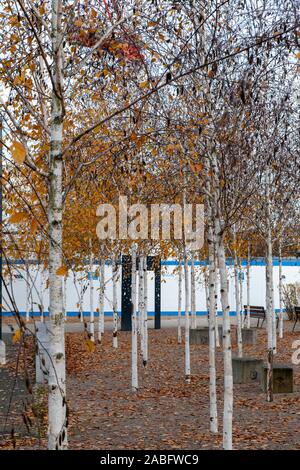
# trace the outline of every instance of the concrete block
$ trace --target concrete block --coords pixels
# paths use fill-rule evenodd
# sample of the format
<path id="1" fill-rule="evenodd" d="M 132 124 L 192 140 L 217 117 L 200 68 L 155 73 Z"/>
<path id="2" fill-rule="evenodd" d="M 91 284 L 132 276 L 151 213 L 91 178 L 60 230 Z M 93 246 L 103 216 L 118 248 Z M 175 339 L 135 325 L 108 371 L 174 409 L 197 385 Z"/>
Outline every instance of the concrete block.
<path id="1" fill-rule="evenodd" d="M 190 332 L 190 344 L 192 345 L 199 344 L 197 345 L 209 344 L 209 328 L 207 327 L 203 327 L 201 328 L 191 329 Z M 219 326 L 219 332 L 220 344 L 222 341 L 222 328 L 223 327 Z"/>
<path id="2" fill-rule="evenodd" d="M 242 340 L 243 344 L 248 345 L 246 344 L 254 345 L 256 344 L 257 338 L 257 329 L 255 328 L 242 328 Z M 236 339 L 237 337 L 237 330 L 236 332 Z"/>
<path id="3" fill-rule="evenodd" d="M 293 369 L 290 365 L 282 364 L 273 364 L 273 393 L 293 393 Z M 263 391 L 266 392 L 267 386 L 267 365 L 263 365 L 263 370 L 262 379 L 261 383 Z"/>
<path id="4" fill-rule="evenodd" d="M 248 357 L 244 357 L 240 358 L 235 357 L 232 358 L 233 376 L 233 383 L 235 384 L 250 383 L 261 380 L 262 371 L 263 365 L 263 360 Z"/>

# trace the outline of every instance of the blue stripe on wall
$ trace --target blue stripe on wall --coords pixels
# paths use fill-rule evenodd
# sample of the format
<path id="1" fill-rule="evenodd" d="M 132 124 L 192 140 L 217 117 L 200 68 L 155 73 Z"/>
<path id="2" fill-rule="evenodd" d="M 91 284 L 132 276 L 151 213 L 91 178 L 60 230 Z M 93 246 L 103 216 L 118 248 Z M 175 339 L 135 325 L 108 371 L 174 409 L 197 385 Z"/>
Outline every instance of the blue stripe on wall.
<path id="1" fill-rule="evenodd" d="M 177 311 L 162 311 L 160 316 L 166 316 L 175 317 L 179 316 Z M 68 317 L 79 317 L 79 311 L 71 311 L 66 313 Z M 208 312 L 204 311 L 196 311 L 197 316 L 206 316 Z M 104 313 L 105 317 L 113 317 L 113 311 L 105 311 Z M 3 312 L 2 315 L 8 317 L 16 315 L 12 312 Z M 30 312 L 30 316 L 38 317 L 40 316 L 40 312 Z M 151 311 L 147 313 L 149 317 L 154 317 L 155 311 Z M 90 313 L 88 310 L 83 312 L 84 317 L 89 317 Z M 236 311 L 230 311 L 230 316 L 236 316 Z M 22 317 L 27 315 L 25 312 L 19 312 Z M 99 312 L 94 312 L 94 316 L 97 317 L 99 316 Z M 222 316 L 222 311 L 218 311 L 218 316 Z M 45 311 L 44 316 L 48 317 L 49 313 Z M 275 309 L 275 313 L 279 313 L 279 309 Z M 121 312 L 118 312 L 119 317 L 121 314 Z M 184 317 L 184 312 L 182 312 L 182 316 Z"/>

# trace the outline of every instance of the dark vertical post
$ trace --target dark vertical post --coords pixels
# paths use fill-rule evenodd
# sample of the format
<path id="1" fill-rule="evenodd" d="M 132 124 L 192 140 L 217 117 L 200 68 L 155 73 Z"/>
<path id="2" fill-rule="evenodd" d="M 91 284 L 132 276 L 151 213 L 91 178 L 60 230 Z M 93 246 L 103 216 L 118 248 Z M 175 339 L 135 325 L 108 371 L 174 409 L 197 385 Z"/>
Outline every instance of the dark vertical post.
<path id="1" fill-rule="evenodd" d="M 2 119 L 0 116 L 0 340 L 2 340 L 2 310 L 3 312 L 2 305 L 2 272 L 2 259 L 3 261 L 2 254 L 2 248 L 3 250 L 2 241 L 2 224 L 3 220 L 2 217 L 3 203 L 2 199 L 3 195 L 2 186 L 2 161 L 3 153 L 2 155 L 3 150 L 2 141 Z"/>
<path id="2" fill-rule="evenodd" d="M 131 275 L 132 265 L 131 256 L 127 255 L 122 255 L 122 284 L 121 288 L 122 292 L 121 303 L 121 331 L 131 331 L 132 325 L 132 316 L 131 293 L 131 280 L 132 282 Z"/>
<path id="3" fill-rule="evenodd" d="M 155 264 L 155 320 L 154 324 L 156 330 L 161 328 L 161 265 L 160 260 L 157 260 Z"/>

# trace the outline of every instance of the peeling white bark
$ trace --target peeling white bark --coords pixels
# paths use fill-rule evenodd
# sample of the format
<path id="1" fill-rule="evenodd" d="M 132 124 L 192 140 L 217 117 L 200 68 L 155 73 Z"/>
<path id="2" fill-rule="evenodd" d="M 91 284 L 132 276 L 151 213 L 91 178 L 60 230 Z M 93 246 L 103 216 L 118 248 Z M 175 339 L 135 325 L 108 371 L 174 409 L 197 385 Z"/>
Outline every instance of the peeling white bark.
<path id="1" fill-rule="evenodd" d="M 283 320 L 283 283 L 282 262 L 282 247 L 281 238 L 279 241 L 279 338 L 283 338 L 284 323 Z"/>
<path id="2" fill-rule="evenodd" d="M 26 294 L 25 292 L 26 298 L 26 312 L 25 314 L 26 318 L 26 322 L 29 322 L 30 318 L 30 297 L 29 299 L 30 293 L 30 285 L 29 270 L 28 263 L 29 262 L 25 261 L 25 274 L 26 290 Z"/>
<path id="3" fill-rule="evenodd" d="M 243 353 L 242 342 L 242 332 L 241 317 L 240 313 L 241 309 L 240 298 L 240 287 L 238 277 L 239 270 L 238 269 L 238 261 L 237 256 L 236 249 L 234 249 L 234 270 L 235 292 L 235 302 L 237 321 L 237 335 L 238 353 L 238 357 L 242 357 Z M 236 244 L 236 235 L 234 230 L 234 241 Z"/>
<path id="4" fill-rule="evenodd" d="M 223 346 L 224 368 L 224 404 L 223 427 L 223 446 L 225 450 L 232 450 L 232 429 L 233 407 L 233 387 L 232 364 L 231 339 L 231 333 L 229 313 L 230 309 L 228 296 L 226 267 L 225 258 L 225 252 L 223 240 L 221 237 L 218 246 L 218 253 L 220 277 L 221 297 L 223 316 Z"/>
<path id="5" fill-rule="evenodd" d="M 190 325 L 189 316 L 190 312 L 189 311 L 189 277 L 188 262 L 186 253 L 184 253 L 184 270 L 185 292 L 185 380 L 189 383 L 191 382 L 191 378 L 190 357 Z"/>
<path id="6" fill-rule="evenodd" d="M 104 333 L 104 309 L 105 287 L 105 260 L 101 258 L 100 263 L 100 278 L 99 299 L 99 307 L 98 328 L 98 341 L 100 344 L 102 340 L 102 336 Z"/>
<path id="7" fill-rule="evenodd" d="M 65 385 L 65 353 L 64 330 L 64 320 L 62 298 L 62 279 L 55 273 L 62 264 L 62 158 L 63 118 L 64 114 L 62 97 L 63 83 L 62 71 L 63 67 L 63 47 L 61 18 L 62 20 L 62 0 L 52 0 L 51 10 L 52 18 L 52 39 L 53 77 L 55 88 L 52 92 L 50 151 L 49 190 L 48 216 L 49 222 L 49 311 L 50 319 L 49 323 L 50 355 L 50 366 L 48 386 L 49 391 L 48 398 L 48 449 L 53 450 L 67 448 L 67 443 L 66 390 Z"/>
<path id="8" fill-rule="evenodd" d="M 250 296 L 251 274 L 250 269 L 251 271 L 251 248 L 250 244 L 248 244 L 248 248 L 247 267 L 247 328 L 250 328 L 251 324 L 250 311 Z"/>
<path id="9" fill-rule="evenodd" d="M 217 434 L 218 430 L 217 402 L 216 383 L 216 373 L 215 350 L 216 344 L 215 303 L 215 283 L 216 277 L 215 254 L 215 243 L 213 227 L 213 223 L 211 211 L 209 211 L 209 225 L 208 229 L 209 251 L 209 264 L 208 287 L 209 295 L 208 299 L 209 313 L 209 391 L 210 413 L 210 431 Z"/>
<path id="10" fill-rule="evenodd" d="M 177 338 L 178 344 L 181 344 L 182 340 L 181 323 L 182 302 L 182 267 L 181 260 L 179 260 L 178 273 L 178 317 L 177 334 Z"/>
<path id="11" fill-rule="evenodd" d="M 145 340 L 144 321 L 144 256 L 140 253 L 139 260 L 139 322 L 140 342 L 141 352 L 142 358 L 144 355 Z"/>
<path id="12" fill-rule="evenodd" d="M 94 342 L 95 340 L 95 334 L 94 313 L 94 289 L 93 268 L 93 259 L 92 246 L 90 246 L 90 259 L 89 270 L 89 274 L 90 280 L 89 278 L 90 284 L 90 311 L 89 328 L 89 332 L 90 340 Z"/>
<path id="13" fill-rule="evenodd" d="M 196 330 L 196 292 L 195 273 L 195 266 L 194 257 L 192 254 L 191 259 L 191 327 Z"/>
<path id="14" fill-rule="evenodd" d="M 148 360 L 148 284 L 147 263 L 147 256 L 144 256 L 144 265 L 143 263 L 144 271 L 144 303 L 143 322 L 144 338 L 143 357 L 143 362 L 144 368 L 147 364 Z"/>
<path id="15" fill-rule="evenodd" d="M 131 293 L 132 311 L 132 390 L 137 392 L 138 388 L 138 352 L 137 331 L 137 327 L 136 304 L 137 295 L 136 276 L 136 250 L 134 246 L 132 249 L 132 289 Z"/>
<path id="16" fill-rule="evenodd" d="M 117 291 L 118 269 L 117 263 L 115 258 L 114 257 L 112 264 L 112 270 L 113 292 L 113 347 L 116 348 L 118 347 L 118 320 Z"/>

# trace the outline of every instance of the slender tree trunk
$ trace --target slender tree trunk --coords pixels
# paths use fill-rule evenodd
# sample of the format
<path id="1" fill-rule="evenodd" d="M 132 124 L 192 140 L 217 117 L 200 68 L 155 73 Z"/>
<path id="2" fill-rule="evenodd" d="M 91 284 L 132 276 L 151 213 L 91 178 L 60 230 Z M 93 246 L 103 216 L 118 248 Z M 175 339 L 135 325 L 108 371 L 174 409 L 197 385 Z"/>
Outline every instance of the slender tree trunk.
<path id="1" fill-rule="evenodd" d="M 250 286 L 251 280 L 250 276 L 251 256 L 251 247 L 249 242 L 248 247 L 247 267 L 247 326 L 248 330 L 251 326 L 250 311 Z M 242 308 L 243 310 L 243 305 Z"/>
<path id="2" fill-rule="evenodd" d="M 218 284 L 217 264 L 218 260 L 217 256 L 216 247 L 215 248 L 215 254 L 214 252 L 215 260 L 215 266 L 214 277 L 215 293 L 215 297 L 214 301 L 215 307 L 215 314 L 214 318 L 215 324 L 215 328 L 216 346 L 217 348 L 220 347 L 219 327 L 218 326 L 218 290 L 219 292 L 218 286 L 219 282 Z"/>
<path id="3" fill-rule="evenodd" d="M 240 294 L 239 290 L 240 288 L 238 276 L 239 271 L 238 268 L 238 262 L 236 250 L 236 246 L 234 249 L 234 269 L 235 291 L 235 302 L 236 306 L 237 326 L 237 335 L 238 353 L 238 357 L 242 357 L 243 355 L 242 340 L 242 332 L 241 317 L 240 313 L 241 309 L 240 300 Z M 236 237 L 235 228 L 234 230 L 234 241 L 236 245 Z"/>
<path id="4" fill-rule="evenodd" d="M 279 338 L 283 338 L 283 329 L 284 324 L 283 319 L 283 284 L 282 263 L 282 246 L 281 237 L 279 240 Z"/>
<path id="5" fill-rule="evenodd" d="M 178 273 L 178 317 L 177 334 L 177 338 L 178 344 L 181 344 L 182 340 L 181 323 L 182 300 L 182 267 L 181 260 L 179 260 Z"/>
<path id="6" fill-rule="evenodd" d="M 144 256 L 144 312 L 143 316 L 144 320 L 143 328 L 144 332 L 144 340 L 143 359 L 143 363 L 144 367 L 146 367 L 148 360 L 148 284 L 147 263 L 147 256 Z"/>
<path id="7" fill-rule="evenodd" d="M 191 317 L 192 323 L 191 327 L 196 330 L 196 292 L 195 273 L 195 268 L 194 255 L 192 255 L 191 260 Z"/>
<path id="8" fill-rule="evenodd" d="M 136 284 L 136 250 L 134 246 L 132 249 L 132 290 L 131 294 L 132 310 L 132 390 L 137 392 L 138 388 L 138 353 L 137 332 L 137 327 L 136 304 L 137 293 Z"/>
<path id="9" fill-rule="evenodd" d="M 239 297 L 240 295 L 239 304 L 240 309 L 239 311 L 240 321 L 242 321 L 243 303 L 243 276 L 244 274 L 242 270 L 242 264 L 240 259 L 238 264 L 239 270 Z M 242 328 L 242 325 L 241 326 Z"/>
<path id="10" fill-rule="evenodd" d="M 95 340 L 95 333 L 94 329 L 95 325 L 94 320 L 94 288 L 93 267 L 93 259 L 92 246 L 90 243 L 90 262 L 89 267 L 90 287 L 90 311 L 89 330 L 90 340 L 94 342 Z"/>
<path id="11" fill-rule="evenodd" d="M 104 333 L 104 307 L 105 285 L 105 260 L 101 259 L 100 262 L 100 279 L 99 300 L 99 307 L 98 328 L 98 341 L 100 344 L 102 340 L 102 336 Z"/>
<path id="12" fill-rule="evenodd" d="M 80 285 L 80 290 L 79 307 L 79 311 L 80 321 L 83 322 L 83 282 L 82 273 L 80 273 L 80 277 L 79 281 Z"/>
<path id="13" fill-rule="evenodd" d="M 268 349 L 267 364 L 267 400 L 268 402 L 272 402 L 273 400 L 273 351 L 272 349 Z"/>
<path id="14" fill-rule="evenodd" d="M 112 270 L 113 292 L 113 347 L 116 348 L 118 347 L 118 324 L 117 293 L 117 288 L 118 272 L 118 268 L 117 263 L 115 257 L 113 259 L 112 266 Z"/>
<path id="15" fill-rule="evenodd" d="M 62 264 L 62 157 L 63 122 L 64 113 L 63 108 L 63 100 L 61 95 L 63 88 L 63 79 L 62 75 L 63 65 L 62 15 L 62 0 L 52 0 L 52 53 L 53 63 L 52 68 L 55 87 L 52 92 L 50 151 L 49 196 L 48 210 L 49 226 L 49 297 L 50 333 L 49 337 L 50 345 L 50 358 L 51 366 L 49 371 L 48 388 L 48 449 L 53 450 L 67 448 L 66 393 L 65 382 L 65 353 L 64 330 L 64 320 L 62 300 L 62 281 L 60 276 L 55 274 Z"/>
<path id="16" fill-rule="evenodd" d="M 144 256 L 141 254 L 139 257 L 139 322 L 140 342 L 140 346 L 142 358 L 144 355 L 144 344 L 145 340 L 144 323 Z"/>
<path id="17" fill-rule="evenodd" d="M 208 274 L 209 292 L 208 302 L 209 312 L 209 388 L 210 412 L 210 430 L 213 434 L 218 432 L 217 402 L 216 383 L 216 373 L 215 352 L 216 344 L 215 303 L 215 290 L 216 288 L 215 283 L 216 277 L 215 254 L 215 240 L 214 236 L 212 215 L 210 209 L 208 235 L 209 251 L 209 276 Z"/>
<path id="18" fill-rule="evenodd" d="M 270 196 L 270 175 L 269 172 L 267 177 L 266 200 L 266 211 L 267 233 L 267 244 L 266 248 L 267 252 L 266 261 L 266 308 L 267 326 L 268 346 L 267 359 L 268 363 L 267 380 L 267 401 L 273 401 L 273 382 L 272 378 L 273 372 L 273 355 L 275 351 L 274 346 L 274 341 L 273 334 L 274 336 L 273 321 L 274 312 L 273 295 L 273 273 L 272 250 L 272 240 L 271 219 Z M 275 334 L 276 336 L 276 329 Z"/>
<path id="19" fill-rule="evenodd" d="M 233 386 L 232 363 L 231 334 L 230 318 L 229 314 L 230 310 L 228 295 L 228 285 L 226 263 L 224 243 L 220 216 L 216 213 L 215 222 L 215 229 L 217 236 L 217 246 L 220 278 L 221 298 L 223 317 L 223 347 L 224 369 L 224 403 L 223 426 L 223 448 L 226 450 L 232 450 L 232 429 L 233 407 Z"/>
<path id="20" fill-rule="evenodd" d="M 204 285 L 205 291 L 206 305 L 207 317 L 209 317 L 209 282 L 209 276 L 207 272 L 207 268 L 205 266 L 204 271 Z M 208 324 L 209 322 L 209 318 L 208 319 Z"/>
<path id="21" fill-rule="evenodd" d="M 138 334 L 141 336 L 140 340 L 141 344 L 141 348 L 143 348 L 143 343 L 142 345 L 143 337 L 142 329 L 143 319 L 143 291 L 144 287 L 143 276 L 143 268 L 142 255 L 140 254 L 138 258 Z"/>
<path id="22" fill-rule="evenodd" d="M 188 262 L 186 253 L 184 251 L 184 269 L 185 291 L 185 378 L 188 384 L 191 380 L 190 355 L 190 336 L 189 305 L 189 281 Z"/>
<path id="23" fill-rule="evenodd" d="M 26 290 L 26 303 L 25 312 L 26 322 L 29 322 L 30 318 L 30 303 L 29 299 L 30 293 L 30 288 L 29 290 L 30 285 L 29 272 L 28 261 L 25 261 L 25 272 Z"/>

